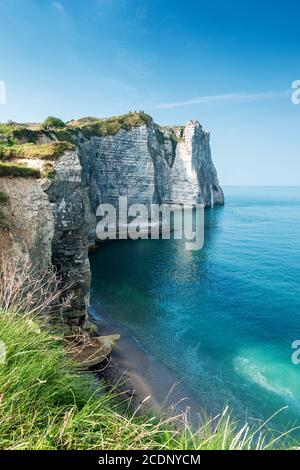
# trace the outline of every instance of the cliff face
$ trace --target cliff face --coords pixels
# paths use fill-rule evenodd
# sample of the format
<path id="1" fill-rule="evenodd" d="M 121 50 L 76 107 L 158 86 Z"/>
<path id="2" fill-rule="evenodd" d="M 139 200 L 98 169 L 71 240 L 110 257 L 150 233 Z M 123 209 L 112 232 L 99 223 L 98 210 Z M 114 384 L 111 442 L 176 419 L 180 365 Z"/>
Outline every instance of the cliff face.
<path id="1" fill-rule="evenodd" d="M 96 209 L 100 203 L 109 203 L 117 205 L 119 196 L 127 196 L 129 204 L 171 203 L 186 204 L 204 203 L 205 206 L 210 206 L 213 200 L 215 204 L 224 204 L 224 198 L 211 157 L 208 133 L 204 131 L 198 122 L 189 121 L 184 128 L 161 128 L 151 121 L 128 129 L 120 129 L 113 135 L 100 136 L 96 133 L 87 137 L 78 129 L 74 134 L 75 150 L 65 151 L 52 163 L 54 171 L 54 179 L 0 178 L 0 189 L 10 197 L 4 211 L 11 223 L 9 231 L 0 230 L 1 247 L 6 247 L 7 254 L 15 259 L 21 256 L 29 257 L 33 263 L 44 269 L 54 264 L 64 285 L 70 285 L 74 293 L 70 308 L 66 315 L 66 320 L 69 324 L 80 325 L 84 322 L 88 303 L 90 279 L 90 271 L 88 257 L 88 246 L 92 243 L 96 225 Z M 41 136 L 43 143 L 56 140 L 58 136 L 55 133 Z M 44 165 L 46 160 L 35 158 L 35 168 Z"/>
<path id="2" fill-rule="evenodd" d="M 88 257 L 88 234 L 86 222 L 86 210 L 89 206 L 89 201 L 85 200 L 85 195 L 82 183 L 82 169 L 77 152 L 66 152 L 55 162 L 55 178 L 49 188 L 45 188 L 54 218 L 54 233 L 51 250 L 52 254 L 51 262 L 55 266 L 64 285 L 69 286 L 75 294 L 71 302 L 71 307 L 65 314 L 67 323 L 75 326 L 84 322 L 89 297 L 90 275 L 90 269 Z"/>
<path id="3" fill-rule="evenodd" d="M 171 202 L 182 203 L 182 198 L 185 203 L 195 204 L 195 202 L 202 203 L 207 207 L 211 206 L 213 200 L 214 204 L 224 204 L 224 198 L 223 192 L 219 184 L 216 171 L 211 158 L 211 153 L 209 140 L 210 136 L 208 132 L 204 131 L 198 122 L 189 121 L 183 132 L 183 136 L 177 145 L 175 162 L 172 168 L 171 177 Z"/>
<path id="4" fill-rule="evenodd" d="M 51 265 L 51 261 L 52 251 L 51 246 L 54 234 L 54 219 L 47 195 L 45 194 L 38 181 L 32 179 L 16 177 L 18 178 L 0 178 L 0 189 L 8 196 L 8 200 L 3 210 L 9 230 L 0 228 L 0 244 L 1 250 L 0 254 L 8 257 L 21 263 L 32 260 L 37 268 L 44 271 Z"/>
<path id="5" fill-rule="evenodd" d="M 78 151 L 83 170 L 83 179 L 85 186 L 89 188 L 91 207 L 94 213 L 99 203 L 110 203 L 117 206 L 119 195 L 128 196 L 128 204 L 139 203 L 143 204 L 158 203 L 169 203 L 188 204 L 203 203 L 207 207 L 211 205 L 213 198 L 214 204 L 224 204 L 224 198 L 211 157 L 209 138 L 209 133 L 205 132 L 198 122 L 190 121 L 182 131 L 180 136 L 176 135 L 172 128 L 161 129 L 154 124 L 141 126 L 128 131 L 121 129 L 117 135 L 104 137 L 94 137 L 85 140 L 82 135 L 78 137 Z"/>

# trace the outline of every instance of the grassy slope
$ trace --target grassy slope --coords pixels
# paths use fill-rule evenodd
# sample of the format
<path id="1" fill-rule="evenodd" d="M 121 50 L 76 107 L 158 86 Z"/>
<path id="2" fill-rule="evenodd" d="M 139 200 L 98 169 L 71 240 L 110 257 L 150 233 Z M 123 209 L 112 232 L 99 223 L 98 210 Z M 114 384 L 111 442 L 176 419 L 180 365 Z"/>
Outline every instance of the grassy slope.
<path id="1" fill-rule="evenodd" d="M 62 153 L 68 150 L 74 150 L 76 145 L 66 142 L 50 142 L 52 143 L 41 144 L 37 145 L 32 143 L 21 144 L 23 145 L 17 144 L 13 145 L 4 147 L 0 149 L 1 155 L 3 160 L 8 160 L 14 158 L 40 159 L 49 160 L 54 160 L 58 158 Z"/>
<path id="2" fill-rule="evenodd" d="M 40 170 L 36 169 L 22 165 L 18 163 L 13 163 L 1 162 L 0 160 L 0 177 L 13 176 L 34 177 L 39 178 L 40 176 Z"/>
<path id="3" fill-rule="evenodd" d="M 148 115 L 142 112 L 135 112 L 119 116 L 112 117 L 105 119 L 87 118 L 71 121 L 65 125 L 61 120 L 59 126 L 51 127 L 51 122 L 57 118 L 48 118 L 51 120 L 42 124 L 17 124 L 19 123 L 0 124 L 0 176 L 40 176 L 35 169 L 33 172 L 27 171 L 29 166 L 21 164 L 15 165 L 13 159 L 18 158 L 51 160 L 55 160 L 67 150 L 75 150 L 75 138 L 78 133 L 82 133 L 87 139 L 93 136 L 105 136 L 117 134 L 121 129 L 128 130 L 141 125 L 147 125 L 152 122 L 152 118 Z M 45 143 L 40 143 L 44 137 L 54 141 Z M 41 176 L 48 176 L 47 172 Z"/>
<path id="4" fill-rule="evenodd" d="M 71 151 L 76 148 L 72 140 L 72 136 L 63 130 L 57 129 L 57 136 L 54 136 L 59 140 L 46 143 L 38 143 L 39 139 L 45 137 L 54 138 L 50 131 L 42 129 L 41 126 L 32 129 L 18 124 L 0 124 L 0 176 L 21 176 L 25 177 L 32 176 L 39 178 L 41 176 L 49 176 L 53 175 L 53 167 L 50 168 L 50 161 L 55 160 L 66 151 Z M 39 159 L 48 161 L 43 171 L 32 168 L 27 164 L 15 163 L 15 158 L 22 159 Z"/>
<path id="5" fill-rule="evenodd" d="M 207 423 L 197 435 L 188 428 L 177 432 L 171 421 L 159 422 L 155 419 L 135 417 L 115 403 L 113 395 L 96 388 L 96 383 L 91 375 L 77 372 L 69 361 L 65 357 L 61 339 L 51 332 L 48 325 L 42 324 L 41 320 L 27 314 L 22 316 L 12 312 L 0 312 L 0 339 L 5 343 L 7 352 L 5 363 L 0 365 L 0 448 L 11 449 L 168 449 L 217 449 L 235 447 L 254 447 L 254 442 L 249 431 L 238 434 L 237 429 L 226 414 L 221 418 L 214 434 L 211 429 L 211 424 Z"/>

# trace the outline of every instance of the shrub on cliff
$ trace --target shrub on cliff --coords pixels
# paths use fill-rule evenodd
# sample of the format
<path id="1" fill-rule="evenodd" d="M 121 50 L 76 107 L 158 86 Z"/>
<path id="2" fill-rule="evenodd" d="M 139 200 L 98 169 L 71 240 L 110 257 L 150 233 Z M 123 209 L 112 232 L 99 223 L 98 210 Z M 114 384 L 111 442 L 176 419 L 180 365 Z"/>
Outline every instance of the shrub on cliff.
<path id="1" fill-rule="evenodd" d="M 46 162 L 43 164 L 42 171 L 42 177 L 50 179 L 54 179 L 55 173 L 55 169 L 52 163 L 48 162 Z"/>
<path id="2" fill-rule="evenodd" d="M 60 119 L 56 117 L 52 116 L 50 116 L 46 118 L 42 124 L 42 127 L 47 130 L 50 129 L 56 129 L 63 128 L 65 127 L 65 123 Z"/>
<path id="3" fill-rule="evenodd" d="M 29 142 L 36 143 L 40 137 L 44 134 L 45 131 L 38 129 L 32 129 L 29 125 L 23 124 L 12 123 L 8 124 L 0 124 L 0 144 L 7 146 L 9 146 L 20 143 L 24 143 Z"/>
<path id="4" fill-rule="evenodd" d="M 30 142 L 33 143 L 37 143 L 38 139 L 43 136 L 44 132 L 43 130 L 36 129 L 32 129 L 25 127 L 21 126 L 17 126 L 12 132 L 12 136 L 16 142 L 14 143 L 26 143 Z"/>

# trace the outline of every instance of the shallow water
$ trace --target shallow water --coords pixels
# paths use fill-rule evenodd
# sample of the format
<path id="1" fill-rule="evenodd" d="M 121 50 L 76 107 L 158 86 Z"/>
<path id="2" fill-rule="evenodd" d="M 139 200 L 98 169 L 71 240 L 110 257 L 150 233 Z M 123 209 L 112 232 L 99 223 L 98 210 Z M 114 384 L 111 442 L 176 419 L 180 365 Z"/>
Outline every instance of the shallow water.
<path id="1" fill-rule="evenodd" d="M 281 407 L 288 406 L 288 410 L 282 412 L 277 421 L 285 425 L 300 419 L 300 365 L 291 364 L 292 342 L 300 337 L 300 188 L 256 187 L 229 187 L 225 189 L 226 206 L 205 210 L 205 247 L 200 251 L 186 252 L 183 241 L 173 240 L 112 241 L 103 244 L 97 252 L 91 255 L 93 297 L 101 306 L 102 312 L 112 320 L 124 325 L 146 350 L 174 372 L 176 378 L 192 390 L 200 405 L 210 412 L 214 412 L 229 404 L 239 418 L 267 418 Z"/>

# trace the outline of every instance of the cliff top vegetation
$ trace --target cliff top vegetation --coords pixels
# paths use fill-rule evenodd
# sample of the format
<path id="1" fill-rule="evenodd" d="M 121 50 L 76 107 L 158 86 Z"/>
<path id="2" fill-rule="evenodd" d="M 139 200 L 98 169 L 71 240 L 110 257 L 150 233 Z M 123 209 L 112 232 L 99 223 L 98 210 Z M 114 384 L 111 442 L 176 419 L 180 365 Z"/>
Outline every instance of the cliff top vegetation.
<path id="1" fill-rule="evenodd" d="M 124 130 L 128 131 L 136 127 L 153 123 L 152 117 L 142 111 L 138 112 L 134 111 L 123 115 L 105 118 L 85 117 L 65 123 L 60 119 L 51 115 L 42 123 L 18 123 L 10 121 L 5 124 L 0 124 L 0 159 L 1 165 L 0 176 L 38 176 L 37 170 L 28 170 L 28 162 L 22 166 L 19 162 L 13 162 L 17 159 L 38 159 L 51 161 L 56 159 L 67 150 L 74 150 L 79 133 L 86 138 L 112 136 L 117 134 L 120 130 Z M 175 156 L 175 147 L 181 139 L 183 135 L 184 126 L 156 126 L 159 142 L 163 144 L 166 137 L 170 138 L 173 144 L 173 152 Z"/>
<path id="2" fill-rule="evenodd" d="M 58 141 L 62 142 L 75 143 L 75 139 L 80 131 L 85 137 L 115 135 L 122 129 L 129 130 L 144 124 L 149 125 L 152 121 L 152 117 L 143 112 L 129 112 L 128 114 L 106 118 L 85 117 L 65 123 L 58 118 L 51 116 L 46 119 L 43 123 L 16 123 L 11 121 L 5 124 L 0 124 L 0 150 L 4 148 L 25 144 L 34 144 L 39 145 L 44 141 Z"/>
<path id="3" fill-rule="evenodd" d="M 36 144 L 30 143 L 22 144 L 18 144 L 3 146 L 0 145 L 0 159 L 5 160 L 10 160 L 14 158 L 20 158 L 50 160 L 54 160 L 60 156 L 64 152 L 68 150 L 75 150 L 75 145 L 68 142 L 53 141 L 53 142 L 42 144 Z"/>
<path id="4" fill-rule="evenodd" d="M 89 117 L 71 121 L 67 125 L 67 127 L 76 131 L 80 131 L 87 139 L 96 135 L 100 137 L 117 134 L 121 129 L 126 130 L 130 130 L 135 127 L 143 125 L 148 125 L 153 121 L 151 116 L 143 112 L 131 112 L 120 116 L 115 116 L 101 119 Z"/>
<path id="5" fill-rule="evenodd" d="M 42 124 L 42 127 L 45 129 L 56 129 L 63 128 L 65 127 L 65 123 L 59 118 L 51 116 L 47 117 Z"/>
<path id="6" fill-rule="evenodd" d="M 32 177 L 39 178 L 41 174 L 39 170 L 22 164 L 9 162 L 10 163 L 2 162 L 0 160 L 0 177 L 4 177 L 9 176 Z"/>
<path id="7" fill-rule="evenodd" d="M 0 124 L 0 176 L 32 176 L 39 177 L 42 173 L 42 176 L 53 176 L 53 169 L 39 173 L 39 171 L 19 162 L 14 162 L 15 159 L 38 159 L 51 161 L 56 159 L 67 150 L 74 150 L 77 136 L 80 132 L 84 137 L 89 138 L 96 136 L 100 137 L 112 135 L 116 135 L 121 129 L 128 130 L 143 125 L 149 125 L 152 121 L 152 117 L 143 112 L 129 112 L 128 114 L 99 119 L 100 118 L 87 117 L 65 123 L 60 119 L 51 115 L 42 123 L 18 123 L 11 121 L 5 124 Z"/>
<path id="8" fill-rule="evenodd" d="M 113 116 L 107 118 L 85 117 L 70 121 L 65 123 L 60 119 L 56 117 L 50 116 L 42 123 L 16 123 L 11 121 L 5 124 L 0 124 L 0 145 L 11 145 L 28 143 L 37 144 L 41 143 L 41 140 L 56 140 L 74 143 L 79 132 L 87 138 L 95 136 L 104 137 L 104 136 L 115 135 L 121 130 L 129 130 L 144 125 L 149 125 L 154 122 L 151 116 L 142 111 L 138 112 L 134 111 L 123 115 Z M 164 134 L 168 134 L 174 141 L 178 141 L 182 137 L 184 126 L 156 126 Z"/>
<path id="9" fill-rule="evenodd" d="M 30 167 L 27 162 L 22 164 L 15 159 L 26 159 L 30 160 L 35 159 L 46 160 L 51 161 L 56 159 L 67 150 L 71 151 L 75 149 L 75 145 L 72 136 L 59 126 L 66 126 L 62 121 L 57 124 L 55 118 L 49 118 L 42 124 L 20 124 L 12 122 L 5 124 L 0 124 L 0 176 L 32 176 L 36 177 L 53 175 L 53 168 L 49 173 L 49 164 L 47 171 L 41 171 Z M 52 131 L 55 127 L 55 133 Z"/>

